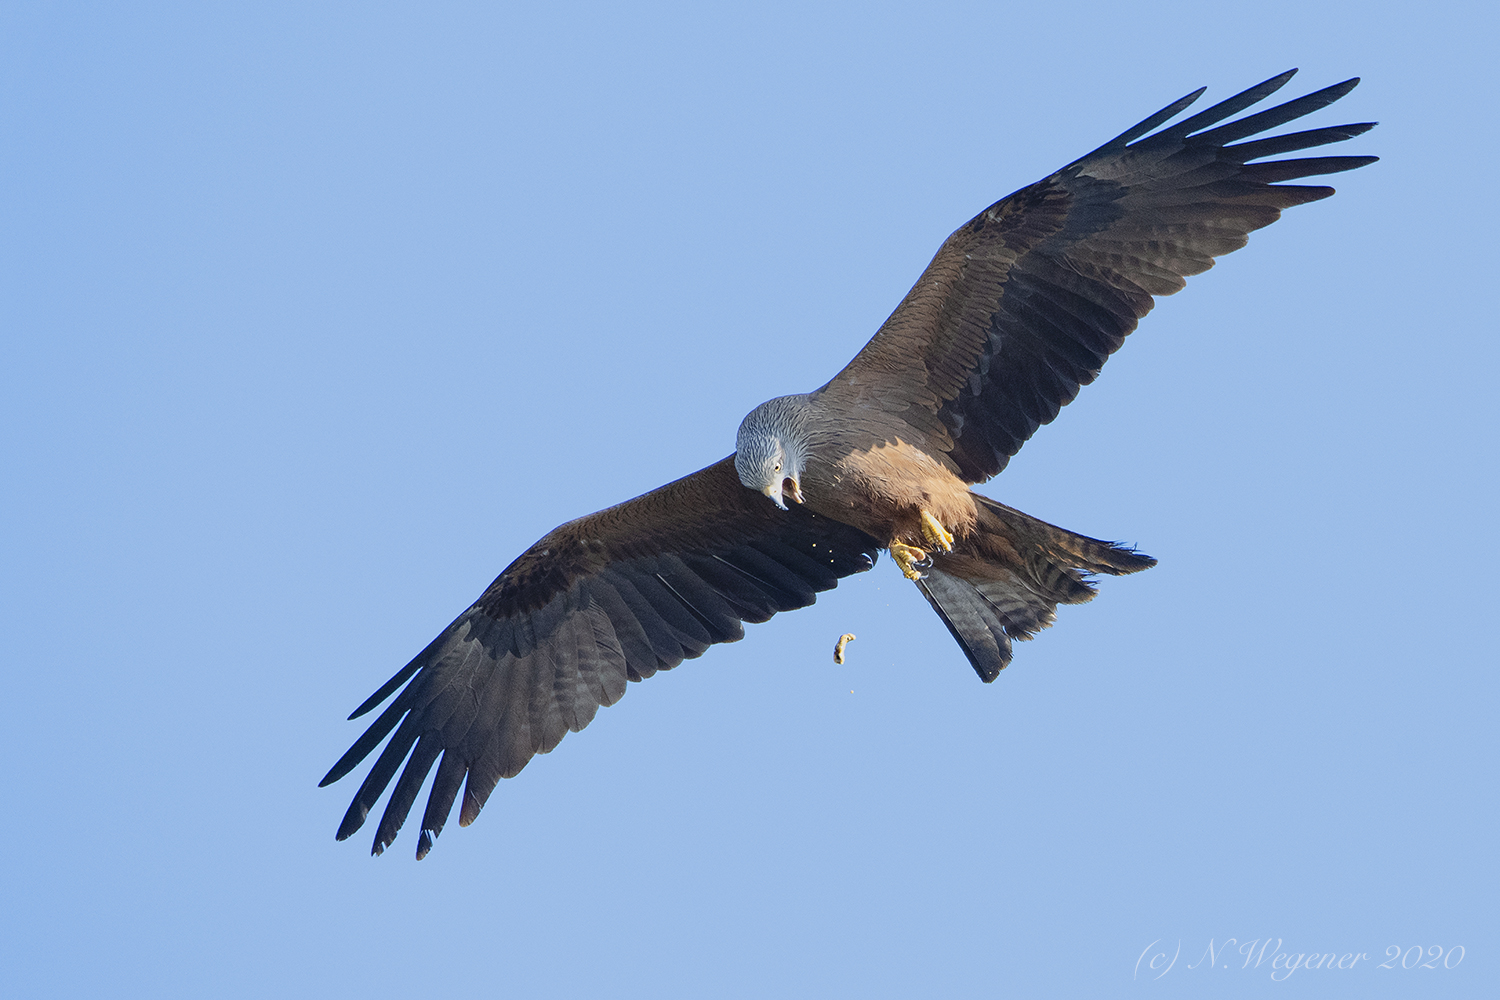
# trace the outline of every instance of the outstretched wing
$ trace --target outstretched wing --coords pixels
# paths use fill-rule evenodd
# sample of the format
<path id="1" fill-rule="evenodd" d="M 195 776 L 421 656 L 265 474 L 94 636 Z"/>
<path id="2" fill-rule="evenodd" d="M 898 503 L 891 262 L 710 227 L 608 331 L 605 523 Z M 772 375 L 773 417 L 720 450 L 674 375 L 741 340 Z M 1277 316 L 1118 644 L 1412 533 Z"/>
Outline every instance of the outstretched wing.
<path id="1" fill-rule="evenodd" d="M 1215 257 L 1245 246 L 1248 233 L 1276 221 L 1282 209 L 1331 196 L 1333 188 L 1279 183 L 1359 167 L 1378 159 L 1372 156 L 1314 157 L 1251 163 L 1262 158 L 1341 141 L 1363 133 L 1375 123 L 1350 124 L 1240 142 L 1326 106 L 1354 89 L 1356 78 L 1228 124 L 1217 124 L 1271 95 L 1291 78 L 1294 69 L 1153 134 L 1204 92 L 1191 93 L 1051 176 L 992 205 L 948 238 L 917 283 L 872 340 L 821 392 L 896 411 L 948 456 L 955 470 L 970 483 L 996 475 L 1029 437 L 1092 381 L 1159 296 L 1183 289 L 1186 277 L 1211 268 Z"/>
<path id="2" fill-rule="evenodd" d="M 466 780 L 460 824 L 472 823 L 500 778 L 517 775 L 534 754 L 551 751 L 568 731 L 578 731 L 623 695 L 628 680 L 638 680 L 702 654 L 711 644 L 743 638 L 743 622 L 763 622 L 777 612 L 805 607 L 845 576 L 868 569 L 876 558 L 878 542 L 856 529 L 795 506 L 783 512 L 739 482 L 731 458 L 626 503 L 563 525 L 540 540 L 503 572 L 472 606 L 349 717 L 360 717 L 406 685 L 320 783 L 325 786 L 349 773 L 394 729 L 394 733 L 356 794 L 336 835 L 341 841 L 357 831 L 405 759 L 405 763 L 375 835 L 372 851 L 378 855 L 394 840 L 434 762 L 437 770 L 421 825 L 416 857 L 425 857 Z"/>

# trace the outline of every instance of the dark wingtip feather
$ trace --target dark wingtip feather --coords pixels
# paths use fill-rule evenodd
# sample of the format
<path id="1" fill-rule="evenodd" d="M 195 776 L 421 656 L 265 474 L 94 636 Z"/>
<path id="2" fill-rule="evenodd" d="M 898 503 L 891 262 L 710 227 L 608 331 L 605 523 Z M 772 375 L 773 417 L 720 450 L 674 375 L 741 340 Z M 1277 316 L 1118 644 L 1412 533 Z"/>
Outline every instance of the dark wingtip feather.
<path id="1" fill-rule="evenodd" d="M 386 833 L 383 823 L 374 836 L 370 853 L 372 857 L 377 857 L 382 855 L 387 847 L 396 839 L 397 833 L 393 832 Z"/>
<path id="2" fill-rule="evenodd" d="M 1102 153 L 1115 151 L 1124 147 L 1174 117 L 1193 103 L 1206 92 L 1207 87 L 1200 87 L 1148 117 L 1105 143 L 1076 160 L 1070 166 L 1080 163 Z"/>
<path id="3" fill-rule="evenodd" d="M 1336 189 L 1330 186 L 1299 185 L 1281 184 L 1269 188 L 1292 200 L 1289 205 L 1299 205 L 1325 199 L 1336 193 Z"/>
<path id="4" fill-rule="evenodd" d="M 351 803 L 336 834 L 336 842 L 346 840 L 361 828 L 370 809 L 357 799 Z"/>
<path id="5" fill-rule="evenodd" d="M 1360 81 L 1356 77 L 1311 93 L 1260 112 L 1209 130 L 1197 132 L 1191 136 L 1193 142 L 1223 145 L 1271 129 L 1326 107 L 1346 96 Z"/>
<path id="6" fill-rule="evenodd" d="M 391 678 L 347 716 L 346 721 L 352 721 L 366 714 L 380 704 L 403 683 L 415 673 L 419 665 L 414 661 Z"/>
<path id="7" fill-rule="evenodd" d="M 1155 139 L 1179 139 L 1192 133 L 1208 127 L 1260 102 L 1285 86 L 1298 71 L 1295 67 L 1266 80 L 1230 97 L 1195 115 L 1173 125 L 1151 138 Z"/>
<path id="8" fill-rule="evenodd" d="M 1245 163 L 1265 157 L 1348 140 L 1367 132 L 1379 123 L 1365 122 L 1308 130 L 1225 146 L 1225 151 L 1233 153 L 1238 160 Z"/>
<path id="9" fill-rule="evenodd" d="M 1245 166 L 1240 176 L 1261 183 L 1277 183 L 1285 181 L 1353 170 L 1376 161 L 1376 156 L 1316 157 L 1272 161 Z"/>
<path id="10" fill-rule="evenodd" d="M 324 787 L 343 778 L 370 753 L 401 720 L 409 704 L 409 698 L 404 695 L 395 701 L 369 726 L 364 734 L 338 760 L 320 782 L 318 787 Z"/>
<path id="11" fill-rule="evenodd" d="M 439 642 L 446 638 L 449 630 L 445 630 L 405 666 L 356 708 L 347 718 L 349 722 L 369 712 L 380 704 L 418 671 Z"/>
<path id="12" fill-rule="evenodd" d="M 379 705 L 416 672 L 420 665 L 414 660 L 391 678 L 347 716 L 346 721 L 351 721 L 364 715 Z"/>

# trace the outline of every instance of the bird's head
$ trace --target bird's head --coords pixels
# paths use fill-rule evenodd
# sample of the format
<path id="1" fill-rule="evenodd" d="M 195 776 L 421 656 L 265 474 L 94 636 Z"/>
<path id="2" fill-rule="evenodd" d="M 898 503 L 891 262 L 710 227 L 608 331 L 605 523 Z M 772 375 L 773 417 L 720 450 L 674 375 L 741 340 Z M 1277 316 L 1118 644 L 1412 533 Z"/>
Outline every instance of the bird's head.
<path id="1" fill-rule="evenodd" d="M 804 463 L 804 451 L 794 433 L 793 421 L 787 407 L 780 405 L 786 397 L 760 405 L 742 421 L 737 437 L 735 463 L 737 473 L 743 485 L 761 492 L 780 508 L 786 509 L 786 497 L 799 504 L 804 501 L 799 487 Z"/>

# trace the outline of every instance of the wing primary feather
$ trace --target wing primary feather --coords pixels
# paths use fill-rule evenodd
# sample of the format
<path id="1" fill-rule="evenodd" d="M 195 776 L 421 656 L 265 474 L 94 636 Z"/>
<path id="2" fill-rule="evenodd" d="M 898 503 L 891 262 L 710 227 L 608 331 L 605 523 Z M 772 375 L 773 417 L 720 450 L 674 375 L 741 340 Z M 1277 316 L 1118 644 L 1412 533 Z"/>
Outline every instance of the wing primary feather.
<path id="1" fill-rule="evenodd" d="M 1206 92 L 1207 87 L 1200 87 L 1145 119 L 1093 150 L 1069 164 L 1070 168 L 1097 155 L 1122 149 L 1129 144 L 1174 117 L 1193 103 Z"/>
<path id="2" fill-rule="evenodd" d="M 469 766 L 459 818 L 460 826 L 468 826 L 477 818 L 488 798 L 498 784 L 502 774 L 497 754 L 487 752 Z"/>
<path id="3" fill-rule="evenodd" d="M 429 730 L 421 735 L 404 768 L 389 799 L 373 840 L 371 854 L 378 856 L 394 841 L 432 766 L 443 749 L 439 733 L 435 730 Z"/>
<path id="4" fill-rule="evenodd" d="M 507 762 L 502 758 L 504 729 L 513 723 L 508 711 L 514 688 L 523 681 L 520 675 L 529 669 L 528 665 L 512 658 L 507 660 L 504 669 L 497 670 L 485 687 L 480 698 L 479 717 L 488 721 L 486 726 L 471 730 L 462 744 L 468 765 L 463 805 L 460 812 L 460 825 L 469 825 L 502 776 Z"/>
<path id="5" fill-rule="evenodd" d="M 1358 85 L 1360 78 L 1355 77 L 1261 112 L 1205 132 L 1198 132 L 1190 137 L 1190 142 L 1211 144 L 1221 146 L 1275 127 L 1304 116 L 1329 105 L 1346 95 Z"/>
<path id="6" fill-rule="evenodd" d="M 462 754 L 453 746 L 444 751 L 435 776 L 423 817 L 416 858 L 421 861 L 431 849 L 433 840 L 441 833 L 468 769 Z"/>
<path id="7" fill-rule="evenodd" d="M 370 809 L 384 791 L 418 736 L 416 723 L 413 716 L 408 715 L 384 749 L 357 792 L 336 835 L 336 839 L 341 841 L 348 838 L 361 827 Z"/>
<path id="8" fill-rule="evenodd" d="M 1242 168 L 1242 176 L 1253 181 L 1269 184 L 1312 176 L 1342 172 L 1355 169 L 1377 161 L 1379 157 L 1367 156 L 1316 157 L 1282 160 L 1250 165 Z"/>
<path id="9" fill-rule="evenodd" d="M 419 653 L 348 716 L 348 720 L 359 718 L 381 703 L 417 672 L 422 667 L 468 613 L 467 611 L 445 629 Z"/>
<path id="10" fill-rule="evenodd" d="M 1172 125 L 1151 137 L 1151 141 L 1180 139 L 1217 123 L 1263 100 L 1283 87 L 1298 71 L 1293 68 L 1228 98 L 1197 114 Z"/>
<path id="11" fill-rule="evenodd" d="M 1237 161 L 1244 163 L 1256 159 L 1347 140 L 1367 132 L 1378 123 L 1367 122 L 1308 130 L 1241 143 L 1224 147 L 1225 152 L 1232 153 Z"/>
<path id="12" fill-rule="evenodd" d="M 1324 185 L 1299 185 L 1280 184 L 1268 187 L 1264 190 L 1275 192 L 1277 197 L 1283 199 L 1283 204 L 1277 208 L 1291 207 L 1328 198 L 1336 193 L 1336 188 Z M 1257 229 L 1270 223 L 1268 222 L 1256 227 Z M 1276 221 L 1274 216 L 1270 221 Z"/>
<path id="13" fill-rule="evenodd" d="M 361 762 L 399 722 L 410 706 L 412 698 L 412 689 L 408 689 L 381 714 L 335 764 L 319 783 L 320 788 L 339 780 Z"/>

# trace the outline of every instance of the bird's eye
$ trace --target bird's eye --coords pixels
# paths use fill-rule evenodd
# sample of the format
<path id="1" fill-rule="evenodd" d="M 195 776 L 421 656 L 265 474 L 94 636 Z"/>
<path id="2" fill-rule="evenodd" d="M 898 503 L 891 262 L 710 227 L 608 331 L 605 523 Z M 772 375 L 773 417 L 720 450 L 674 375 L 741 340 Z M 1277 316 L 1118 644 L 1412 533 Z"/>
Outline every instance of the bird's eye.
<path id="1" fill-rule="evenodd" d="M 782 467 L 781 463 L 778 462 L 775 467 L 774 471 L 779 473 Z"/>

